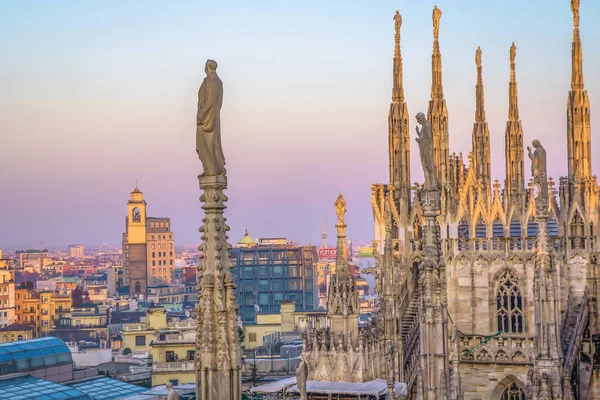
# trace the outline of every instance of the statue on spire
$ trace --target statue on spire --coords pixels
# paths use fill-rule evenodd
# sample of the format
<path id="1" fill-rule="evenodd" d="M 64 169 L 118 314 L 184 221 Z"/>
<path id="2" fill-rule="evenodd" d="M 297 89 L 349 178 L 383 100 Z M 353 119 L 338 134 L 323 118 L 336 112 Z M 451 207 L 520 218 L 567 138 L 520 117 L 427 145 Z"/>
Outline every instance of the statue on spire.
<path id="1" fill-rule="evenodd" d="M 511 46 L 510 49 L 510 62 L 513 66 L 515 63 L 516 51 L 516 47 L 514 41 L 513 41 Z"/>
<path id="2" fill-rule="evenodd" d="M 573 20 L 574 26 L 578 26 L 579 24 L 579 12 L 580 0 L 571 0 L 571 8 L 573 15 Z"/>
<path id="3" fill-rule="evenodd" d="M 442 13 L 442 11 L 436 6 L 434 6 L 433 15 L 432 13 L 433 25 L 433 34 L 436 39 L 439 37 L 439 23 Z"/>
<path id="4" fill-rule="evenodd" d="M 532 153 L 531 147 L 527 145 L 528 154 L 531 161 L 531 173 L 539 192 L 536 202 L 539 208 L 543 208 L 548 206 L 548 191 L 547 168 L 546 150 L 544 149 L 539 140 L 536 139 L 531 143 L 535 150 Z"/>
<path id="5" fill-rule="evenodd" d="M 478 68 L 481 68 L 481 58 L 482 52 L 479 46 L 478 47 L 475 54 L 475 61 Z"/>
<path id="6" fill-rule="evenodd" d="M 396 10 L 396 13 L 393 19 L 394 19 L 395 23 L 395 29 L 396 35 L 400 35 L 400 30 L 402 22 L 402 20 L 401 15 L 400 15 L 398 10 Z"/>
<path id="7" fill-rule="evenodd" d="M 434 151 L 432 131 L 431 124 L 426 118 L 424 113 L 420 112 L 416 115 L 417 122 L 422 125 L 422 128 L 416 127 L 417 136 L 416 140 L 419 146 L 420 152 L 420 157 L 423 169 L 427 191 L 439 191 L 441 187 L 436 174 L 436 168 L 434 160 Z"/>
<path id="8" fill-rule="evenodd" d="M 346 212 L 346 202 L 342 194 L 339 194 L 337 199 L 335 203 L 334 204 L 339 225 L 345 225 L 344 220 L 344 215 Z"/>

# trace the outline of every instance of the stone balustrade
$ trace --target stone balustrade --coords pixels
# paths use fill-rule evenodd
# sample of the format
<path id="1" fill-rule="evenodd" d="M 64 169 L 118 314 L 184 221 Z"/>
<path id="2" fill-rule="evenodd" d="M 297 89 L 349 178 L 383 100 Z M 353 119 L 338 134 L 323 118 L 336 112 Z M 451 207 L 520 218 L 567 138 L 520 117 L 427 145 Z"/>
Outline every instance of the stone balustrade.
<path id="1" fill-rule="evenodd" d="M 167 372 L 190 371 L 195 371 L 194 362 L 193 360 L 184 360 L 186 361 L 166 362 L 154 362 L 152 366 L 152 372 Z"/>
<path id="2" fill-rule="evenodd" d="M 460 341 L 461 363 L 499 363 L 522 364 L 532 364 L 534 346 L 533 337 L 521 335 L 512 335 L 502 334 L 485 342 L 485 339 L 490 336 L 478 335 L 461 335 L 459 339 Z"/>

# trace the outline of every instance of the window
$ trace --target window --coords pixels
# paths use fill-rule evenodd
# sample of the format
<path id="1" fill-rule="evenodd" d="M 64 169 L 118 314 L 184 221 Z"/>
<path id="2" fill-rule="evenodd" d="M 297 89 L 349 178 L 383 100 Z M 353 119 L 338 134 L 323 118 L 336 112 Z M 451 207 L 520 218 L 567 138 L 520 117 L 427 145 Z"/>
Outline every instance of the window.
<path id="1" fill-rule="evenodd" d="M 178 380 L 174 379 L 176 380 L 169 380 L 169 382 L 171 382 L 173 386 L 177 386 L 178 384 Z"/>
<path id="2" fill-rule="evenodd" d="M 188 350 L 187 353 L 187 360 L 192 361 L 195 359 L 195 350 Z"/>
<path id="3" fill-rule="evenodd" d="M 152 262 L 152 266 L 155 266 L 156 265 L 154 259 Z"/>
<path id="4" fill-rule="evenodd" d="M 156 269 L 152 269 L 152 275 L 156 275 Z"/>
<path id="5" fill-rule="evenodd" d="M 263 307 L 269 305 L 269 294 L 267 293 L 260 293 L 259 296 L 259 306 Z"/>
<path id="6" fill-rule="evenodd" d="M 469 227 L 465 219 L 461 219 L 458 225 L 458 238 L 460 239 L 469 238 Z"/>
<path id="7" fill-rule="evenodd" d="M 267 292 L 269 289 L 269 280 L 267 279 L 260 279 L 259 282 L 259 292 Z"/>
<path id="8" fill-rule="evenodd" d="M 155 244 L 152 244 L 152 250 L 155 250 Z"/>
<path id="9" fill-rule="evenodd" d="M 249 333 L 249 342 L 253 342 L 252 343 L 256 342 L 256 333 Z"/>
<path id="10" fill-rule="evenodd" d="M 170 265 L 173 265 L 173 260 L 170 260 Z"/>
<path id="11" fill-rule="evenodd" d="M 23 340 L 23 336 L 22 335 L 18 335 L 17 340 L 18 341 L 22 341 Z"/>
<path id="12" fill-rule="evenodd" d="M 166 351 L 166 362 L 175 362 L 176 360 L 176 356 L 174 351 Z"/>
<path id="13" fill-rule="evenodd" d="M 504 230 L 502 222 L 498 219 L 496 219 L 493 223 L 492 227 L 492 231 L 493 237 L 503 237 L 504 235 Z"/>
<path id="14" fill-rule="evenodd" d="M 170 250 L 171 249 L 173 248 L 173 244 L 171 242 L 169 245 Z"/>
<path id="15" fill-rule="evenodd" d="M 515 218 L 514 217 L 511 221 L 510 226 L 510 237 L 514 237 L 519 238 L 521 237 L 521 225 L 519 221 Z"/>
<path id="16" fill-rule="evenodd" d="M 526 397 L 525 393 L 516 383 L 512 383 L 505 389 L 501 397 L 501 400 L 526 400 Z"/>
<path id="17" fill-rule="evenodd" d="M 533 220 L 529 220 L 527 226 L 527 236 L 530 237 L 536 237 L 538 234 L 538 226 L 537 222 Z"/>
<path id="18" fill-rule="evenodd" d="M 136 282 L 135 285 L 135 293 L 140 293 L 141 291 L 141 287 L 140 282 Z"/>
<path id="19" fill-rule="evenodd" d="M 136 346 L 145 346 L 146 344 L 146 337 L 144 336 L 136 336 L 135 339 Z"/>
<path id="20" fill-rule="evenodd" d="M 498 331 L 514 333 L 523 333 L 523 313 L 522 296 L 519 289 L 517 280 L 511 272 L 507 270 L 500 277 L 497 284 L 497 311 Z"/>
<path id="21" fill-rule="evenodd" d="M 480 218 L 475 226 L 475 230 L 476 238 L 484 238 L 488 235 L 486 234 L 487 228 L 485 224 L 485 223 L 481 217 Z"/>

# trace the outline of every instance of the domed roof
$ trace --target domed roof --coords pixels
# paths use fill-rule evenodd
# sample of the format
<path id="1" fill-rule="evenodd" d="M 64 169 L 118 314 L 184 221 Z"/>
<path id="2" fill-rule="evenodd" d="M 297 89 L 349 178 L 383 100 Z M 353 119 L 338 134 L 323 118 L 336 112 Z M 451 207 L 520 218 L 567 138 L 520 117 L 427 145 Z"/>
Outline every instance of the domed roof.
<path id="1" fill-rule="evenodd" d="M 249 236 L 247 229 L 245 231 L 245 235 L 236 243 L 239 245 L 253 245 L 256 243 L 254 239 L 253 238 Z"/>
<path id="2" fill-rule="evenodd" d="M 137 186 L 137 184 L 135 188 L 131 193 L 132 194 L 137 193 L 142 194 L 142 193 Z"/>

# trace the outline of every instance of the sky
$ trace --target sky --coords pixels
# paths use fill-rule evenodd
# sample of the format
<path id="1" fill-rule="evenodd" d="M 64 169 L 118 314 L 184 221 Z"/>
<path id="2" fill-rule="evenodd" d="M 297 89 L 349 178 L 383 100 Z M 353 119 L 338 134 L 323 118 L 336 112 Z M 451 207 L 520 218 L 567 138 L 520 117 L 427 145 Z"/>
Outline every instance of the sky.
<path id="1" fill-rule="evenodd" d="M 303 243 L 320 244 L 322 220 L 328 222 L 329 244 L 335 244 L 334 200 L 342 192 L 347 200 L 347 236 L 356 241 L 371 241 L 374 231 L 370 195 L 371 183 L 388 183 L 387 116 L 391 97 L 394 15 L 397 8 L 403 17 L 401 33 L 405 93 L 413 140 L 416 112 L 427 110 L 431 83 L 432 10 L 435 3 L 443 11 L 440 27 L 444 90 L 448 108 L 451 152 L 470 151 L 475 108 L 475 50 L 481 45 L 486 114 L 492 139 L 492 178 L 504 180 L 504 133 L 508 109 L 509 49 L 513 40 L 517 46 L 516 71 L 525 143 L 538 137 L 548 151 L 549 174 L 556 179 L 566 174 L 566 102 L 570 84 L 572 20 L 569 0 L 534 0 L 340 1 L 122 1 L 85 2 L 1 1 L 0 6 L 0 169 L 0 249 L 64 246 L 74 243 L 96 246 L 103 242 L 119 245 L 125 228 L 126 204 L 137 180 L 147 202 L 149 216 L 171 217 L 177 245 L 198 244 L 202 214 L 197 177 L 202 168 L 195 152 L 195 122 L 198 91 L 207 58 L 216 60 L 225 91 L 221 117 L 223 147 L 228 171 L 228 220 L 231 244 L 237 242 L 247 228 L 252 237 L 284 237 Z M 600 104 L 600 53 L 600 1 L 582 0 L 580 9 L 585 83 L 591 101 L 593 154 L 599 154 L 600 142 L 594 135 L 595 104 Z M 416 143 L 411 139 L 412 180 L 423 180 Z"/>

